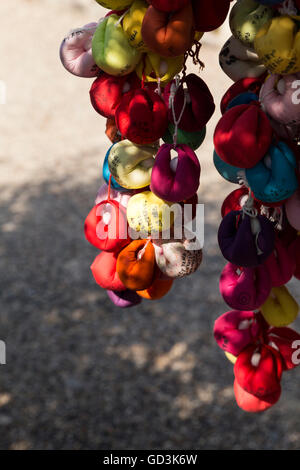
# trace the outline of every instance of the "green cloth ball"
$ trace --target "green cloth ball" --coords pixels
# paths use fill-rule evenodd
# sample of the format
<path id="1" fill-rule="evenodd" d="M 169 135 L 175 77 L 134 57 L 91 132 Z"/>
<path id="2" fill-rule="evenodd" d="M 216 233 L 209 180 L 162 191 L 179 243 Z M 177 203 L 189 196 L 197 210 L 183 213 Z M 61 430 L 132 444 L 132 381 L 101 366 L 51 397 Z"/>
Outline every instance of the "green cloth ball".
<path id="1" fill-rule="evenodd" d="M 130 45 L 127 37 L 124 31 L 117 15 L 113 14 L 104 19 L 97 28 L 92 40 L 92 54 L 95 62 L 99 68 L 108 74 L 116 76 L 123 76 L 132 72 L 136 67 L 141 58 L 141 53 Z"/>
<path id="2" fill-rule="evenodd" d="M 196 150 L 200 147 L 204 140 L 206 135 L 206 126 L 199 131 L 195 132 L 187 132 L 183 130 L 179 129 L 178 130 L 177 140 L 177 144 L 186 144 L 194 150 Z M 173 137 L 175 130 L 174 124 L 170 123 L 166 132 L 163 138 L 164 142 L 168 144 L 173 144 Z"/>

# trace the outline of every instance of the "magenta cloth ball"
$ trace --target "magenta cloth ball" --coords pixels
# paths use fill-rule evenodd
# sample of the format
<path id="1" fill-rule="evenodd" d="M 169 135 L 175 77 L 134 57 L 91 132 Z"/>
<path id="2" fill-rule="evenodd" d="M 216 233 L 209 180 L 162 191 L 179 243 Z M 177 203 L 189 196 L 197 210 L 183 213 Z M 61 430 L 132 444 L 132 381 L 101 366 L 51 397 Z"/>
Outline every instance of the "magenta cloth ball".
<path id="1" fill-rule="evenodd" d="M 250 311 L 259 309 L 264 303 L 270 295 L 272 284 L 267 268 L 263 265 L 253 268 L 243 268 L 239 269 L 238 266 L 228 263 L 223 270 L 220 279 L 220 291 L 225 302 L 232 308 L 238 310 Z"/>
<path id="2" fill-rule="evenodd" d="M 171 151 L 174 146 L 167 144 L 163 144 L 160 148 L 155 159 L 155 162 L 152 170 L 151 183 L 150 187 L 152 192 L 161 199 L 171 202 L 180 202 L 190 198 L 197 192 L 200 182 L 200 177 L 201 167 L 195 152 L 188 146 L 183 144 L 175 146 L 178 154 L 177 159 L 171 160 Z"/>
<path id="3" fill-rule="evenodd" d="M 107 294 L 110 299 L 113 303 L 116 306 L 120 308 L 127 308 L 135 306 L 141 303 L 142 299 L 135 291 L 131 291 L 130 289 L 120 292 L 113 291 L 109 290 L 107 290 Z"/>
<path id="4" fill-rule="evenodd" d="M 244 349 L 255 341 L 260 331 L 260 326 L 257 321 L 255 313 L 251 311 L 244 311 L 235 310 L 224 313 L 216 320 L 214 326 L 214 336 L 216 341 L 220 348 L 237 357 L 242 351 Z"/>

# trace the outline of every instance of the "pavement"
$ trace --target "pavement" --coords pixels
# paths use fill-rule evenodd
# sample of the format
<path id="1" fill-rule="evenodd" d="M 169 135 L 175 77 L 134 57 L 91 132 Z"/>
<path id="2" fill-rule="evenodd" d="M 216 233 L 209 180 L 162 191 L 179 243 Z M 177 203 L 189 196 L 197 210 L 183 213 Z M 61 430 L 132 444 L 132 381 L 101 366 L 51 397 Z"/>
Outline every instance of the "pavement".
<path id="1" fill-rule="evenodd" d="M 0 267 L 1 302 L 0 307 L 0 339 L 7 343 L 7 365 L 0 365 L 0 449 L 298 449 L 300 441 L 299 369 L 284 375 L 282 401 L 263 415 L 247 415 L 236 406 L 232 390 L 233 376 L 232 366 L 215 343 L 212 334 L 213 323 L 218 316 L 228 310 L 218 291 L 218 277 L 225 263 L 219 251 L 216 238 L 222 200 L 234 188 L 219 177 L 212 163 L 212 134 L 219 117 L 219 100 L 231 82 L 218 67 L 218 51 L 229 36 L 228 27 L 204 37 L 201 58 L 206 66 L 201 75 L 211 88 L 218 108 L 209 125 L 206 140 L 198 152 L 203 174 L 198 198 L 205 204 L 206 221 L 204 262 L 196 274 L 180 281 L 165 299 L 155 302 L 143 302 L 141 306 L 124 311 L 115 308 L 94 281 L 89 267 L 98 252 L 84 241 L 83 222 L 91 207 L 101 180 L 101 164 L 109 144 L 104 134 L 104 120 L 90 107 L 88 91 L 92 81 L 71 76 L 61 66 L 58 54 L 60 42 L 69 30 L 100 18 L 105 10 L 92 0 L 11 0 L 1 2 L 0 79 L 6 88 L 6 104 L 0 105 L 1 262 Z M 290 288 L 299 300 L 299 284 L 293 282 Z"/>

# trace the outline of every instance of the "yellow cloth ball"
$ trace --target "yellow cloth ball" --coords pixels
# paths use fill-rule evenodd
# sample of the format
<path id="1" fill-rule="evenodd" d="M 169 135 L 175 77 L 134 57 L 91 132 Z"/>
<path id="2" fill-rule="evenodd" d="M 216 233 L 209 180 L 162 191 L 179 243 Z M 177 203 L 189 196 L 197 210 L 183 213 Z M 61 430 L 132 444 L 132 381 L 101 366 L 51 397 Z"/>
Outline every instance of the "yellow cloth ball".
<path id="1" fill-rule="evenodd" d="M 131 197 L 128 204 L 127 211 L 127 218 L 129 226 L 132 230 L 145 236 L 157 234 L 170 229 L 174 222 L 174 214 L 171 209 L 172 203 L 167 202 L 159 198 L 150 191 L 145 191 Z"/>
<path id="2" fill-rule="evenodd" d="M 233 364 L 235 364 L 236 360 L 237 362 L 237 357 L 230 353 L 226 351 L 224 352 L 227 359 Z"/>
<path id="3" fill-rule="evenodd" d="M 297 318 L 299 309 L 299 305 L 293 297 L 285 286 L 280 286 L 282 287 L 273 288 L 270 295 L 267 300 L 260 309 L 265 319 L 269 325 L 277 327 L 283 327 L 288 325 L 292 323 Z"/>
<path id="4" fill-rule="evenodd" d="M 120 11 L 125 9 L 126 8 L 127 8 L 132 4 L 133 0 L 96 0 L 97 3 L 106 8 L 111 10 L 115 10 Z"/>
<path id="5" fill-rule="evenodd" d="M 119 21 L 120 18 L 117 15 L 113 14 L 101 21 L 92 39 L 92 52 L 95 62 L 102 71 L 115 76 L 123 76 L 132 72 L 136 67 L 141 58 L 141 53 L 130 45 L 127 37 Z"/>
<path id="6" fill-rule="evenodd" d="M 143 77 L 143 71 L 145 74 L 145 82 L 156 82 L 159 77 L 161 82 L 163 86 L 170 82 L 177 74 L 179 74 L 183 67 L 184 60 L 184 56 L 172 57 L 171 58 L 163 57 L 151 52 L 150 52 L 144 56 L 143 60 L 141 60 L 136 69 L 136 72 L 141 81 Z"/>
<path id="7" fill-rule="evenodd" d="M 300 71 L 300 33 L 299 26 L 300 16 L 280 16 L 274 18 L 261 27 L 256 36 L 254 42 L 255 49 L 259 57 L 270 72 L 283 75 L 296 73 Z"/>
<path id="8" fill-rule="evenodd" d="M 135 0 L 132 4 L 129 10 L 124 17 L 122 22 L 124 30 L 132 47 L 137 49 L 142 52 L 149 51 L 145 44 L 143 40 L 141 30 L 144 17 L 149 5 L 145 0 Z"/>
<path id="9" fill-rule="evenodd" d="M 126 139 L 115 144 L 111 149 L 108 158 L 109 169 L 114 179 L 123 187 L 129 189 L 137 189 L 144 188 L 150 184 L 152 170 L 158 148 L 156 145 L 137 145 Z"/>
<path id="10" fill-rule="evenodd" d="M 253 0 L 241 0 L 233 6 L 230 15 L 230 28 L 233 36 L 247 46 L 252 47 L 256 34 L 262 26 L 274 16 L 275 10 L 265 5 L 260 4 Z"/>

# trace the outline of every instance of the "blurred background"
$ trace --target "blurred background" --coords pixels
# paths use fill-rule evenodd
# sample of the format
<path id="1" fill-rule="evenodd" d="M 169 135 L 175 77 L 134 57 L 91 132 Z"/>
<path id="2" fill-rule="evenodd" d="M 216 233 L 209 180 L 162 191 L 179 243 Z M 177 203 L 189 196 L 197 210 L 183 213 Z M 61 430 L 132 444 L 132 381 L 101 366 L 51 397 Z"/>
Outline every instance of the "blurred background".
<path id="1" fill-rule="evenodd" d="M 208 127 L 208 135 L 198 154 L 202 167 L 202 181 L 199 193 L 200 201 L 205 203 L 205 258 L 197 274 L 176 283 L 175 287 L 165 299 L 124 311 L 115 308 L 101 289 L 95 283 L 89 268 L 98 251 L 84 240 L 83 222 L 92 206 L 98 188 L 101 184 L 101 165 L 109 143 L 104 133 L 105 120 L 96 114 L 89 102 L 89 90 L 92 80 L 76 78 L 63 70 L 58 53 L 60 43 L 69 30 L 100 18 L 105 10 L 92 0 L 1 0 L 0 5 L 1 30 L 0 51 L 0 80 L 4 81 L 7 91 L 6 104 L 0 105 L 1 273 L 0 339 L 7 342 L 7 364 L 0 366 L 0 449 L 295 449 L 300 447 L 299 369 L 284 375 L 282 399 L 274 408 L 262 415 L 249 415 L 239 410 L 234 400 L 232 367 L 214 341 L 212 331 L 214 320 L 227 309 L 218 291 L 218 277 L 225 263 L 219 252 L 216 235 L 220 219 L 220 207 L 225 196 L 235 188 L 221 179 L 212 165 L 212 134 L 219 116 L 219 101 L 231 83 L 218 66 L 218 52 L 229 35 L 228 26 L 204 36 L 201 57 L 206 66 L 201 75 L 214 93 L 217 110 Z M 292 284 L 291 289 L 298 296 L 299 284 Z"/>

